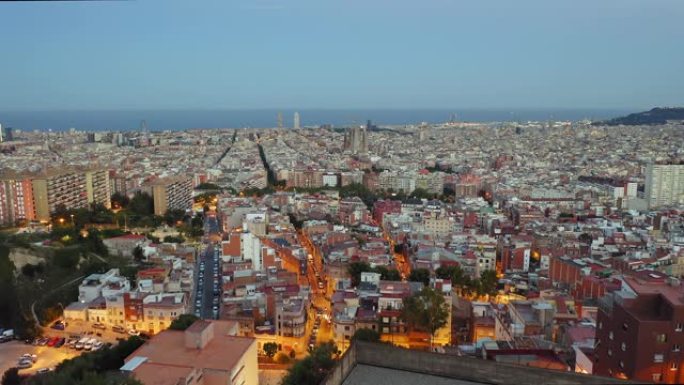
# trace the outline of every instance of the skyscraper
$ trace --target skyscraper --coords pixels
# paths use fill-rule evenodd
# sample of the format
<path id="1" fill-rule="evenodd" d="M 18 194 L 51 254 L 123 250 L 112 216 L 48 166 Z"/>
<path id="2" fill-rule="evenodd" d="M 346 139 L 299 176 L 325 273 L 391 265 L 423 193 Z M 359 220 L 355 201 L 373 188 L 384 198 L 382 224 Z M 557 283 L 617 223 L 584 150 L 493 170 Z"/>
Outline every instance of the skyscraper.
<path id="1" fill-rule="evenodd" d="M 4 142 L 3 141 L 3 133 L 2 126 L 0 123 L 0 143 Z"/>
<path id="2" fill-rule="evenodd" d="M 645 195 L 649 208 L 676 204 L 684 202 L 684 164 L 654 164 L 652 163 L 647 166 L 646 172 L 645 191 Z"/>
<path id="3" fill-rule="evenodd" d="M 294 129 L 299 129 L 300 127 L 300 116 L 298 112 L 295 112 L 294 115 Z"/>

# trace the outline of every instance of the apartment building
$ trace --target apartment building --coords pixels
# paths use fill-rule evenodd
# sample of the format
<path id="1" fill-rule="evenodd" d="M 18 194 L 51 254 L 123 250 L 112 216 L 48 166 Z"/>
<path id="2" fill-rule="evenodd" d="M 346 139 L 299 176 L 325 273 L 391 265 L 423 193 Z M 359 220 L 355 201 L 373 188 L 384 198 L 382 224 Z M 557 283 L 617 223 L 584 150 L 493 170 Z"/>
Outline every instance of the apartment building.
<path id="1" fill-rule="evenodd" d="M 236 385 L 258 385 L 257 343 L 254 338 L 237 337 L 237 323 L 229 321 L 213 321 L 199 320 L 184 331 L 166 330 L 156 335 L 126 358 L 121 371 L 128 373 L 145 385 L 208 385 L 213 384 Z"/>
<path id="2" fill-rule="evenodd" d="M 145 322 L 146 326 L 145 330 L 152 334 L 155 334 L 169 327 L 172 321 L 180 315 L 185 313 L 187 308 L 187 298 L 186 293 L 178 292 L 176 293 L 160 293 L 147 295 L 143 300 L 143 309 Z"/>
<path id="3" fill-rule="evenodd" d="M 192 191 L 193 187 L 191 177 L 176 176 L 156 179 L 148 183 L 144 188 L 152 195 L 154 202 L 154 209 L 155 215 L 163 215 L 169 210 L 177 209 L 180 210 L 187 210 L 192 208 Z"/>
<path id="4" fill-rule="evenodd" d="M 98 170 L 89 170 L 85 172 L 85 183 L 87 198 L 89 203 L 94 203 L 101 204 L 107 208 L 111 208 L 111 190 L 109 174 L 109 170 L 100 169 Z"/>
<path id="5" fill-rule="evenodd" d="M 684 164 L 656 164 L 650 163 L 646 169 L 645 196 L 649 208 L 660 207 L 660 206 L 673 205 L 684 202 Z"/>
<path id="6" fill-rule="evenodd" d="M 625 277 L 622 289 L 600 298 L 597 320 L 596 344 L 593 368 L 593 374 L 633 380 L 641 382 L 665 383 L 669 384 L 684 383 L 683 353 L 684 339 L 684 289 L 679 280 L 654 271 L 641 271 L 630 277 Z"/>
<path id="7" fill-rule="evenodd" d="M 33 191 L 30 179 L 14 174 L 4 173 L 0 175 L 0 225 L 13 225 L 20 221 L 29 221 L 35 219 L 35 213 L 33 199 Z"/>

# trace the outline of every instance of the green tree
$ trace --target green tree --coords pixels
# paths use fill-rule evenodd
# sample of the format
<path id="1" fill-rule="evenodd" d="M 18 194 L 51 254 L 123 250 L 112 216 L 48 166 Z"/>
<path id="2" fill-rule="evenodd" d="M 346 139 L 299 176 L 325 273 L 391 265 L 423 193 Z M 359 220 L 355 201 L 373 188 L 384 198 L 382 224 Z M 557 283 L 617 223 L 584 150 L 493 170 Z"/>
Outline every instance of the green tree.
<path id="1" fill-rule="evenodd" d="M 167 236 L 164 238 L 164 242 L 167 243 L 184 243 L 185 241 L 185 239 L 181 236 Z"/>
<path id="2" fill-rule="evenodd" d="M 377 266 L 373 271 L 380 274 L 382 280 L 393 281 L 399 281 L 401 280 L 401 276 L 397 269 L 390 269 L 385 266 Z"/>
<path id="3" fill-rule="evenodd" d="M 431 346 L 436 331 L 446 325 L 449 313 L 444 298 L 442 294 L 429 287 L 424 287 L 421 291 L 403 300 L 402 319 L 404 319 L 410 327 L 428 332 L 431 338 Z"/>
<path id="4" fill-rule="evenodd" d="M 337 355 L 338 351 L 334 343 L 331 341 L 317 347 L 311 351 L 310 355 L 293 365 L 283 379 L 280 385 L 318 385 L 326 376 L 330 370 L 334 367 L 335 363 L 334 357 Z"/>
<path id="5" fill-rule="evenodd" d="M 456 265 L 452 265 L 448 266 L 440 266 L 435 272 L 437 277 L 443 279 L 450 279 L 454 287 L 462 287 L 465 283 L 465 274 L 461 267 Z"/>
<path id="6" fill-rule="evenodd" d="M 111 197 L 111 202 L 112 208 L 117 209 L 127 209 L 130 202 L 130 199 L 125 195 L 118 192 L 115 192 Z"/>
<path id="7" fill-rule="evenodd" d="M 380 334 L 376 331 L 371 329 L 365 328 L 360 328 L 362 329 L 357 329 L 353 336 L 352 335 L 352 340 L 364 341 L 371 342 L 378 342 L 380 339 Z"/>
<path id="8" fill-rule="evenodd" d="M 424 287 L 428 285 L 430 280 L 430 271 L 427 269 L 419 268 L 417 269 L 413 269 L 410 274 L 409 277 L 409 281 L 415 282 L 419 282 L 423 283 Z"/>
<path id="9" fill-rule="evenodd" d="M 152 216 L 154 213 L 154 201 L 152 197 L 148 194 L 143 192 L 137 192 L 130 201 L 128 208 L 132 213 L 143 216 Z"/>
<path id="10" fill-rule="evenodd" d="M 273 358 L 278 351 L 278 344 L 274 342 L 268 342 L 263 345 L 263 349 L 266 356 L 270 358 Z"/>
<path id="11" fill-rule="evenodd" d="M 479 283 L 477 291 L 479 295 L 496 295 L 497 289 L 498 280 L 497 275 L 495 270 L 487 270 L 482 272 L 480 276 Z"/>
<path id="12" fill-rule="evenodd" d="M 144 252 L 141 246 L 139 245 L 137 245 L 133 250 L 132 254 L 135 260 L 139 262 L 143 261 L 145 259 Z"/>
<path id="13" fill-rule="evenodd" d="M 181 330 L 181 331 L 185 330 L 189 327 L 196 321 L 199 319 L 199 318 L 192 314 L 183 314 L 173 320 L 169 328 L 173 330 Z"/>
<path id="14" fill-rule="evenodd" d="M 360 277 L 362 272 L 367 272 L 372 271 L 371 267 L 367 262 L 363 261 L 359 261 L 357 262 L 353 262 L 349 264 L 348 268 L 348 272 L 351 278 L 351 282 L 354 287 L 358 286 L 360 282 Z"/>
<path id="15" fill-rule="evenodd" d="M 67 248 L 59 249 L 54 252 L 53 261 L 55 265 L 64 269 L 71 269 L 75 268 L 79 261 L 80 257 L 80 248 Z"/>
<path id="16" fill-rule="evenodd" d="M 1 383 L 3 385 L 20 385 L 23 379 L 22 376 L 20 376 L 18 372 L 18 368 L 14 367 L 7 369 L 3 375 Z"/>

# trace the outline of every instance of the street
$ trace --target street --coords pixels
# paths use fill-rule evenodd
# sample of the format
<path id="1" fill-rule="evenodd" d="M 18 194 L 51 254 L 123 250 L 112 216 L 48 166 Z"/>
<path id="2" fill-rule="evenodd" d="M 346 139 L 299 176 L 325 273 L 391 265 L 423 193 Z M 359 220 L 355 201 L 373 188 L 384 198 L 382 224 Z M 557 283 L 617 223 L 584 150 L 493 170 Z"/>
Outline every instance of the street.
<path id="1" fill-rule="evenodd" d="M 221 275 L 220 266 L 221 266 L 219 246 L 214 245 L 210 240 L 212 237 L 220 234 L 220 229 L 218 221 L 215 215 L 207 213 L 204 224 L 206 249 L 199 256 L 196 269 L 196 284 L 195 299 L 193 303 L 195 314 L 204 319 L 217 319 L 219 314 L 219 309 L 221 298 Z"/>

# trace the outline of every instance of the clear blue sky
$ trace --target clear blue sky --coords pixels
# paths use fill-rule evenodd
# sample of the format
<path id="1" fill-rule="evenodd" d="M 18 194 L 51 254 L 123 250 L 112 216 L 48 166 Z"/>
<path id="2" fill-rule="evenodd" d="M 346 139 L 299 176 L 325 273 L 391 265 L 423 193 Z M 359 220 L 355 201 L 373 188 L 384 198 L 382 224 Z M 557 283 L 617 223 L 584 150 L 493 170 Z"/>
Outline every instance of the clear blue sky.
<path id="1" fill-rule="evenodd" d="M 684 105 L 684 0 L 226 0 L 139 0 L 135 1 L 0 3 L 0 110 L 90 109 L 307 108 L 619 108 Z"/>

